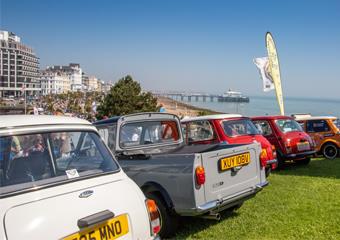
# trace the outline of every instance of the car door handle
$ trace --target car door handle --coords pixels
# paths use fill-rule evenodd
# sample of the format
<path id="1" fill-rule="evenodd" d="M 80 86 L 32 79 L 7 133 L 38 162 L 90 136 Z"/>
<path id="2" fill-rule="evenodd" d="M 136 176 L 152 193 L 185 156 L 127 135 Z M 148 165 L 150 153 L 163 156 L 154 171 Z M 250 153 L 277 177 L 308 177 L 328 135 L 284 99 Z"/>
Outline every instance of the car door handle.
<path id="1" fill-rule="evenodd" d="M 104 211 L 99 212 L 80 219 L 78 220 L 77 224 L 79 228 L 84 228 L 92 225 L 109 219 L 114 217 L 115 215 L 114 213 L 108 210 L 104 210 Z"/>

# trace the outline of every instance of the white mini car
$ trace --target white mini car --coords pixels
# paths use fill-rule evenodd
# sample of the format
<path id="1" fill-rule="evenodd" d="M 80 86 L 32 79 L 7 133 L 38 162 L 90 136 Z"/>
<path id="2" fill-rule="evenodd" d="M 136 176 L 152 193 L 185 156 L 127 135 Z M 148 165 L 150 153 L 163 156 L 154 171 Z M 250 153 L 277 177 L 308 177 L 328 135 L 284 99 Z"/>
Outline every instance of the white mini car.
<path id="1" fill-rule="evenodd" d="M 155 202 L 146 198 L 134 182 L 126 176 L 98 134 L 96 128 L 84 120 L 68 117 L 21 115 L 0 117 L 0 215 L 2 223 L 0 227 L 0 239 L 65 239 L 69 240 L 128 239 L 151 239 L 158 238 L 157 234 L 160 228 L 160 220 Z"/>

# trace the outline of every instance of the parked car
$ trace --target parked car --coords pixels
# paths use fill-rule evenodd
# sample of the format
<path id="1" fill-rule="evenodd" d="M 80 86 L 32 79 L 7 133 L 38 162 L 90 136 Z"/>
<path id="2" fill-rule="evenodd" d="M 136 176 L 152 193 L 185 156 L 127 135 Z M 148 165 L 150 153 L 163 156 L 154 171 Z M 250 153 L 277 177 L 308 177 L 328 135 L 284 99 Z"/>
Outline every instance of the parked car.
<path id="1" fill-rule="evenodd" d="M 269 142 L 275 146 L 277 152 L 278 166 L 280 168 L 282 168 L 285 161 L 292 160 L 298 163 L 304 164 L 308 164 L 310 162 L 310 158 L 315 152 L 315 144 L 309 135 L 305 133 L 301 127 L 292 117 L 284 116 L 260 116 L 258 117 L 253 117 L 251 118 L 254 124 L 261 130 L 263 135 L 267 138 Z"/>
<path id="2" fill-rule="evenodd" d="M 338 118 L 333 116 L 314 116 L 303 114 L 304 115 L 298 114 L 292 116 L 295 118 L 295 119 L 301 126 L 307 134 L 309 134 L 316 144 L 315 150 L 318 154 L 322 154 L 325 158 L 332 159 L 336 158 L 339 154 L 340 142 L 340 133 L 339 126 L 340 122 Z"/>
<path id="3" fill-rule="evenodd" d="M 161 217 L 161 224 L 160 237 L 168 237 L 174 234 L 178 223 L 178 216 L 198 216 L 215 219 L 220 219 L 219 212 L 228 209 L 240 207 L 244 201 L 252 197 L 268 184 L 264 169 L 260 166 L 259 157 L 261 149 L 259 142 L 246 145 L 230 145 L 216 144 L 188 146 L 184 144 L 181 128 L 180 121 L 176 115 L 161 113 L 142 113 L 116 117 L 99 121 L 95 123 L 102 137 L 114 154 L 128 176 L 134 180 L 148 198 L 155 200 Z"/>
<path id="4" fill-rule="evenodd" d="M 115 239 L 119 237 L 126 239 L 155 239 L 160 228 L 160 221 L 155 202 L 146 198 L 138 187 L 122 170 L 108 149 L 102 141 L 95 127 L 85 120 L 67 117 L 23 115 L 9 116 L 0 116 L 0 215 L 2 222 L 0 229 L 0 239 L 64 239 L 68 240 L 95 239 Z"/>
<path id="5" fill-rule="evenodd" d="M 219 114 L 217 115 L 209 115 L 197 117 L 186 118 L 181 120 L 185 142 L 190 145 L 201 144 L 223 143 L 230 144 L 248 144 L 256 141 L 260 143 L 262 148 L 260 158 L 261 166 L 266 168 L 266 175 L 268 176 L 271 170 L 276 168 L 277 163 L 275 147 L 269 143 L 269 142 L 257 129 L 252 122 L 250 118 L 237 114 Z"/>

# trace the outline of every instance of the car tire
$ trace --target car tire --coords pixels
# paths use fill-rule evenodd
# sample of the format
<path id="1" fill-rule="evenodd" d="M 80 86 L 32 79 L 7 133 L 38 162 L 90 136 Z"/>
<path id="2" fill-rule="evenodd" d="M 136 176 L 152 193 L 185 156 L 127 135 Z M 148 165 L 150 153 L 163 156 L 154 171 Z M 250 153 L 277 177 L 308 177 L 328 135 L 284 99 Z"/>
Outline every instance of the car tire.
<path id="1" fill-rule="evenodd" d="M 339 153 L 337 146 L 334 144 L 330 143 L 326 143 L 322 148 L 322 154 L 325 158 L 330 159 L 335 159 L 338 155 L 338 151 Z"/>
<path id="2" fill-rule="evenodd" d="M 265 174 L 266 178 L 268 178 L 272 170 L 270 165 L 269 167 L 266 167 L 265 170 Z"/>
<path id="3" fill-rule="evenodd" d="M 280 170 L 284 169 L 285 163 L 284 158 L 279 154 L 277 154 L 277 169 Z"/>
<path id="4" fill-rule="evenodd" d="M 163 238 L 167 238 L 172 237 L 175 233 L 178 227 L 178 216 L 173 213 L 171 213 L 170 209 L 168 209 L 163 199 L 159 194 L 155 193 L 146 193 L 145 196 L 149 199 L 150 199 L 154 200 L 157 206 L 157 209 L 159 213 L 160 217 L 160 221 L 161 229 L 159 233 L 160 237 Z"/>

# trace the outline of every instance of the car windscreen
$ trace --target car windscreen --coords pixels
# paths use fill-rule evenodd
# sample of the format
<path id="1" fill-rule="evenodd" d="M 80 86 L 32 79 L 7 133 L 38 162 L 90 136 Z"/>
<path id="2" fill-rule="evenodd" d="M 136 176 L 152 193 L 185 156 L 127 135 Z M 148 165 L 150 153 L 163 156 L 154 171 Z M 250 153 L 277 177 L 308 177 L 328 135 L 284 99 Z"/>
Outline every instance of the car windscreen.
<path id="1" fill-rule="evenodd" d="M 275 122 L 279 129 L 284 133 L 296 131 L 303 131 L 301 127 L 295 120 L 289 119 L 279 119 L 275 121 Z"/>
<path id="2" fill-rule="evenodd" d="M 151 121 L 135 122 L 127 123 L 121 126 L 119 136 L 119 146 L 122 148 L 131 148 L 138 147 L 146 145 L 150 145 L 166 144 L 176 143 L 180 138 L 180 131 L 177 125 L 178 125 L 176 121 L 167 120 L 165 121 Z"/>
<path id="3" fill-rule="evenodd" d="M 22 135 L 16 135 L 4 137 L 0 137 L 0 145 L 1 149 L 0 156 L 0 194 L 6 194 L 26 189 L 50 184 L 66 182 L 92 175 L 118 170 L 119 167 L 112 157 L 109 151 L 105 146 L 98 135 L 93 132 L 60 132 L 38 133 Z"/>
<path id="4" fill-rule="evenodd" d="M 224 120 L 223 119 L 222 124 L 225 134 L 231 137 L 236 136 L 251 135 L 255 135 L 260 134 L 256 127 L 255 126 L 251 121 L 250 119 L 242 119 L 238 120 Z"/>

